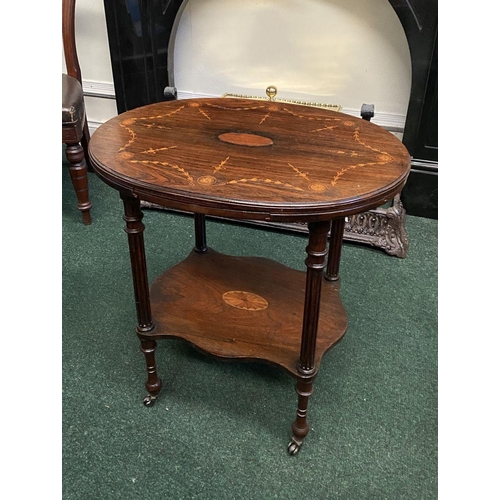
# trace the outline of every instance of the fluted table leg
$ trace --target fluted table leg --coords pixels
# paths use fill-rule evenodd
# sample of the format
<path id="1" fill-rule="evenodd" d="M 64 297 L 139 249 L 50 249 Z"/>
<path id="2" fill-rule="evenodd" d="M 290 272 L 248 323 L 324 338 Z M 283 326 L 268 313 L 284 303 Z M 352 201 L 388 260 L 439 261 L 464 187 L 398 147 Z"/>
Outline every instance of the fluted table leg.
<path id="1" fill-rule="evenodd" d="M 144 335 L 154 330 L 154 326 L 151 311 L 145 249 L 143 236 L 144 228 L 142 221 L 143 216 L 140 206 L 140 200 L 121 192 L 125 212 L 124 219 L 126 223 L 125 230 L 128 236 L 129 249 L 132 271 L 137 316 L 138 320 L 137 333 L 141 343 L 141 350 L 145 356 L 148 376 L 145 386 L 149 394 L 143 401 L 146 406 L 152 405 L 161 389 L 162 383 L 157 374 L 155 359 L 156 341 Z"/>
<path id="2" fill-rule="evenodd" d="M 331 224 L 330 241 L 329 248 L 327 269 L 324 278 L 330 281 L 335 281 L 339 280 L 339 274 L 340 262 L 343 238 L 345 223 L 345 218 L 336 219 L 332 219 Z"/>
<path id="3" fill-rule="evenodd" d="M 296 391 L 298 395 L 298 405 L 296 419 L 292 425 L 293 438 L 288 447 L 289 454 L 296 454 L 299 450 L 301 445 L 309 430 L 309 426 L 307 422 L 307 407 L 309 398 L 313 391 L 313 382 L 317 372 L 315 364 L 316 341 L 320 308 L 321 290 L 323 275 L 323 270 L 326 265 L 325 260 L 327 253 L 327 237 L 330 226 L 330 221 L 309 222 L 309 242 L 306 249 L 307 257 L 305 261 L 307 268 L 302 337 L 300 357 L 297 366 L 297 382 Z"/>

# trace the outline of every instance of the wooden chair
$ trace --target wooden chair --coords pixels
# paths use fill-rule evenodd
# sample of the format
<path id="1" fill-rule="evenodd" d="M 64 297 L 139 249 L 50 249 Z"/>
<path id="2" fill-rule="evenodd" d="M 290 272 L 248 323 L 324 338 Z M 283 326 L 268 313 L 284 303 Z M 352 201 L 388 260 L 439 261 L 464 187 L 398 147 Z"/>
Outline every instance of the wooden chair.
<path id="1" fill-rule="evenodd" d="M 62 143 L 66 145 L 65 155 L 70 165 L 69 170 L 78 201 L 78 209 L 82 212 L 83 222 L 87 225 L 91 224 L 90 210 L 92 205 L 89 199 L 87 171 L 86 164 L 90 165 L 88 158 L 88 144 L 90 137 L 88 128 L 83 94 L 80 68 L 77 55 L 75 37 L 75 0 L 63 0 L 62 7 L 62 27 L 64 54 L 68 74 L 62 74 Z"/>

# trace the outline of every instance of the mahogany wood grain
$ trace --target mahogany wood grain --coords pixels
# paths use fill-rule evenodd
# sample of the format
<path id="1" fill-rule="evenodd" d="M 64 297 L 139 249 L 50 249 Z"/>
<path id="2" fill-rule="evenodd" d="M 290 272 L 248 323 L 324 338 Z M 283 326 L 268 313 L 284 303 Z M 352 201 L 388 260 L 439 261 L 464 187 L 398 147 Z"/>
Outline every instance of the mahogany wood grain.
<path id="1" fill-rule="evenodd" d="M 297 372 L 301 345 L 306 273 L 292 269 L 268 259 L 253 257 L 242 257 L 226 256 L 210 248 L 203 254 L 193 251 L 185 260 L 168 270 L 155 280 L 151 287 L 151 306 L 156 328 L 147 335 L 152 338 L 183 338 L 206 353 L 225 358 L 266 361 L 284 368 L 295 377 L 302 377 Z M 321 299 L 322 307 L 320 312 L 314 364 L 318 368 L 322 355 L 342 338 L 347 328 L 347 316 L 339 297 L 338 287 L 325 281 Z M 257 295 L 269 304 L 263 308 L 263 301 L 249 297 L 246 306 L 243 297 L 241 302 L 245 307 L 236 307 L 224 300 L 223 295 L 231 291 Z M 258 305 L 253 308 L 254 300 Z"/>
<path id="2" fill-rule="evenodd" d="M 220 99 L 194 99 L 157 103 L 123 113 L 100 126 L 91 138 L 90 155 L 96 173 L 117 189 L 129 189 L 141 199 L 196 213 L 260 220 L 291 221 L 328 220 L 380 206 L 401 190 L 409 173 L 410 157 L 400 140 L 385 130 L 365 120 L 324 109 L 271 102 L 224 98 Z M 260 148 L 254 145 L 229 143 L 220 139 L 225 134 L 236 134 L 239 138 L 260 136 L 270 139 L 273 143 Z"/>

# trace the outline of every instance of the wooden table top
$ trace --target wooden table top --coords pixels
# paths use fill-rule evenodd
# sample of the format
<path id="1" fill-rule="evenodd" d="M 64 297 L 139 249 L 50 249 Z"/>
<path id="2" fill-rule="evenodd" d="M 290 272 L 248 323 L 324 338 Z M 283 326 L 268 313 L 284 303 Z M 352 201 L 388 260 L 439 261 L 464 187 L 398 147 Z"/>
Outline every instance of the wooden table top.
<path id="1" fill-rule="evenodd" d="M 201 213 L 239 218 L 282 221 L 309 221 L 349 215 L 382 205 L 402 189 L 410 170 L 410 156 L 401 141 L 379 126 L 358 118 L 325 109 L 268 101 L 219 98 L 215 99 L 192 99 L 157 103 L 132 110 L 111 119 L 95 131 L 89 145 L 90 158 L 96 173 L 106 182 L 119 190 L 131 193 L 140 198 L 172 208 Z"/>

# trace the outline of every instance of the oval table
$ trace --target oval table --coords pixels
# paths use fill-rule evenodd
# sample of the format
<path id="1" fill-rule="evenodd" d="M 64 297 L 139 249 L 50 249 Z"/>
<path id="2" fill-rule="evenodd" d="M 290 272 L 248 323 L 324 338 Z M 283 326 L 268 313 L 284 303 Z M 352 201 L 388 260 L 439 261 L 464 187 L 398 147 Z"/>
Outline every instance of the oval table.
<path id="1" fill-rule="evenodd" d="M 138 322 L 137 332 L 147 364 L 146 405 L 154 404 L 162 385 L 155 363 L 156 339 L 181 337 L 202 351 L 222 358 L 265 361 L 282 367 L 296 379 L 298 406 L 288 450 L 291 455 L 298 452 L 308 431 L 307 407 L 322 356 L 342 338 L 347 328 L 347 315 L 339 297 L 338 275 L 344 223 L 347 216 L 381 206 L 402 190 L 410 170 L 410 157 L 405 147 L 396 137 L 374 124 L 345 114 L 324 109 L 269 101 L 221 98 L 162 102 L 128 111 L 106 122 L 95 131 L 89 145 L 90 159 L 96 174 L 105 182 L 119 191 L 124 204 Z M 264 258 L 225 256 L 206 246 L 205 215 L 237 219 L 307 223 L 309 232 L 305 273 Z M 195 247 L 185 260 L 165 272 L 149 287 L 140 200 L 173 209 L 195 213 Z"/>

